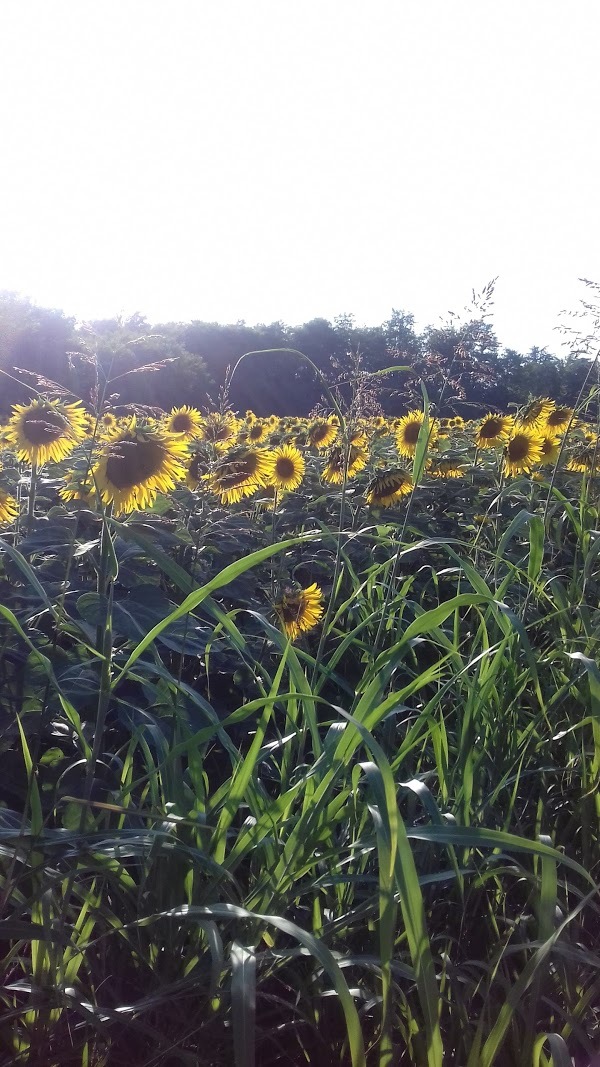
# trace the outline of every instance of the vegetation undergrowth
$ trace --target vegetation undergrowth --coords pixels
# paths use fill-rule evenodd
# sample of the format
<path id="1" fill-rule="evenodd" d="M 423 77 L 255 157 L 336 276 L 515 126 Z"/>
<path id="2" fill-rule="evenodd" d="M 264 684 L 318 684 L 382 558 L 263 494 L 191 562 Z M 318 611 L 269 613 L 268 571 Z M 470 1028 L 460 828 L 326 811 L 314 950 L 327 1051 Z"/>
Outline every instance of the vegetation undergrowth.
<path id="1" fill-rule="evenodd" d="M 537 398 L 514 415 L 491 412 L 472 426 L 425 405 L 394 421 L 377 414 L 361 380 L 345 407 L 339 390 L 311 420 L 267 420 L 181 408 L 158 422 L 109 408 L 110 382 L 99 382 L 94 413 L 46 392 L 19 408 L 3 433 L 0 664 L 2 806 L 0 810 L 1 952 L 0 1064 L 95 1065 L 409 1064 L 464 1067 L 588 1063 L 599 1045 L 600 617 L 596 382 L 588 382 L 574 411 Z"/>

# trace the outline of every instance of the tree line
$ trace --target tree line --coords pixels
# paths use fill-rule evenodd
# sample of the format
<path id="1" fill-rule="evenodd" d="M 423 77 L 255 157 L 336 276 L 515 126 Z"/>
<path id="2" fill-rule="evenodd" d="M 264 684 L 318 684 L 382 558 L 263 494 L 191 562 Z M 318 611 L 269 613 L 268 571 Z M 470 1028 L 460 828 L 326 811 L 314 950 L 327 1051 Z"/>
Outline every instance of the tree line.
<path id="1" fill-rule="evenodd" d="M 348 398 L 360 382 L 365 405 L 396 415 L 421 398 L 422 381 L 432 401 L 467 418 L 489 409 L 507 410 L 531 396 L 548 395 L 560 403 L 573 404 L 589 371 L 590 361 L 578 353 L 561 358 L 541 347 L 523 353 L 501 346 L 490 323 L 477 316 L 418 331 L 412 315 L 398 309 L 380 326 L 358 326 L 351 315 L 339 316 L 332 322 L 319 317 L 296 327 L 279 322 L 250 326 L 242 321 L 229 325 L 200 321 L 152 324 L 142 314 L 81 323 L 59 310 L 40 307 L 14 293 L 2 292 L 0 300 L 0 420 L 7 418 L 13 404 L 27 402 L 36 392 L 59 384 L 92 406 L 102 394 L 115 406 L 142 405 L 166 410 L 185 403 L 205 409 L 223 404 L 242 411 L 251 407 L 257 414 L 306 415 L 323 401 L 322 385 L 310 364 L 280 349 L 295 349 L 305 354 L 342 396 Z M 271 350 L 242 361 L 231 381 L 231 371 L 244 352 Z M 372 375 L 392 367 L 402 368 L 392 373 Z"/>

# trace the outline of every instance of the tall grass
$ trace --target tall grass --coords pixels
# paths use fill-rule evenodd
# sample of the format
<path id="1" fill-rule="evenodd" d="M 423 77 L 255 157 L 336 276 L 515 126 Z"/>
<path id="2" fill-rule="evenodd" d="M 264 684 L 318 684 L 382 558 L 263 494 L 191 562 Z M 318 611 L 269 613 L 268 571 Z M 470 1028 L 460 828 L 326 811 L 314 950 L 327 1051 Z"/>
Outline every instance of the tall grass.
<path id="1" fill-rule="evenodd" d="M 600 818 L 600 599 L 597 482 L 583 478 L 579 493 L 555 477 L 501 484 L 486 516 L 474 520 L 476 489 L 451 511 L 450 502 L 416 493 L 400 524 L 379 516 L 364 525 L 343 484 L 340 526 L 307 516 L 303 528 L 234 559 L 219 571 L 206 567 L 193 529 L 100 514 L 87 530 L 57 514 L 16 544 L 1 542 L 5 578 L 18 575 L 18 602 L 2 614 L 4 726 L 0 756 L 7 789 L 0 817 L 1 953 L 0 1065 L 143 1065 L 415 1064 L 421 1067 L 530 1067 L 589 1063 L 600 1043 L 600 912 L 597 892 Z M 291 552 L 313 573 L 332 576 L 322 634 L 293 646 L 262 609 L 255 590 Z M 94 591 L 72 598 L 61 579 L 75 561 L 94 575 Z M 113 595 L 117 583 L 141 577 L 153 590 L 128 611 Z M 425 423 L 416 460 L 424 470 L 428 433 Z"/>

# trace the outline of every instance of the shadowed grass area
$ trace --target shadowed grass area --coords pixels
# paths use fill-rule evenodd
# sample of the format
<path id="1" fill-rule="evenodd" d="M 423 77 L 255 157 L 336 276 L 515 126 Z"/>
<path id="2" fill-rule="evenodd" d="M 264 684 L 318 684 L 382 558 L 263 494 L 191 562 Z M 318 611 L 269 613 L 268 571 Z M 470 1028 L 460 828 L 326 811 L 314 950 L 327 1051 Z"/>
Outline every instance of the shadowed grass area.
<path id="1" fill-rule="evenodd" d="M 556 460 L 547 478 L 506 477 L 499 452 L 481 460 L 458 428 L 459 476 L 430 478 L 433 425 L 425 402 L 414 448 L 413 491 L 387 509 L 367 508 L 345 472 L 339 487 L 318 485 L 326 459 L 308 452 L 306 482 L 296 494 L 221 507 L 201 490 L 178 489 L 128 518 L 87 502 L 58 504 L 52 493 L 60 471 L 37 472 L 30 515 L 1 540 L 0 766 L 4 804 L 0 810 L 1 954 L 0 1065 L 302 1064 L 407 1065 L 470 1067 L 588 1063 L 599 1043 L 599 935 L 600 613 L 598 502 L 594 472 L 565 471 Z M 323 589 L 322 621 L 290 642 L 273 607 L 284 589 Z M 371 440 L 373 463 L 390 445 Z"/>

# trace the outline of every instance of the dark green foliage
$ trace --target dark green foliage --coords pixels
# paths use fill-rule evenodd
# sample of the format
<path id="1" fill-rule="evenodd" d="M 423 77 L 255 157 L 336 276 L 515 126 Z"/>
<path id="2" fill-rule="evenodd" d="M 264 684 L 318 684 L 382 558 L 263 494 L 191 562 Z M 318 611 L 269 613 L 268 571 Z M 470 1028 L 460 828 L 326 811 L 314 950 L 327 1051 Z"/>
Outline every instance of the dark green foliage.
<path id="1" fill-rule="evenodd" d="M 412 373 L 399 382 L 391 379 L 379 400 L 387 413 L 398 413 L 420 396 L 420 381 L 424 381 L 434 404 L 444 387 L 445 403 L 467 418 L 493 406 L 503 410 L 529 396 L 550 395 L 559 403 L 573 404 L 589 369 L 589 359 L 575 355 L 562 359 L 536 347 L 526 354 L 502 349 L 490 324 L 475 314 L 466 327 L 453 323 L 417 334 L 412 316 L 396 309 L 382 326 L 358 327 L 351 316 L 339 316 L 333 323 L 321 318 L 292 328 L 280 322 L 252 327 L 242 322 L 230 326 L 199 321 L 150 325 L 142 315 L 98 321 L 78 326 L 59 311 L 39 308 L 9 292 L 0 298 L 0 369 L 18 378 L 21 384 L 3 376 L 0 391 L 0 419 L 6 418 L 13 403 L 29 400 L 36 374 L 65 387 L 87 403 L 93 402 L 94 378 L 91 359 L 97 357 L 101 372 L 112 381 L 111 390 L 120 405 L 140 404 L 151 407 L 158 403 L 164 409 L 186 403 L 201 407 L 219 402 L 229 371 L 246 351 L 291 348 L 302 350 L 322 373 L 344 382 L 355 373 L 357 362 L 363 372 L 379 371 L 391 365 L 410 365 Z M 236 409 L 252 408 L 257 414 L 306 414 L 322 401 L 320 387 L 309 367 L 274 350 L 241 365 L 226 399 Z M 156 365 L 154 374 L 139 374 L 140 367 Z"/>

